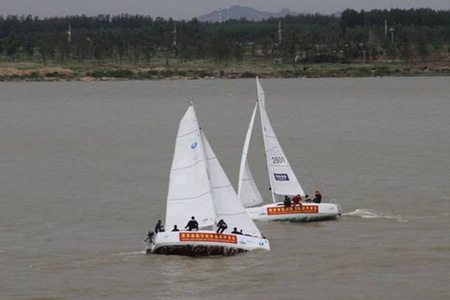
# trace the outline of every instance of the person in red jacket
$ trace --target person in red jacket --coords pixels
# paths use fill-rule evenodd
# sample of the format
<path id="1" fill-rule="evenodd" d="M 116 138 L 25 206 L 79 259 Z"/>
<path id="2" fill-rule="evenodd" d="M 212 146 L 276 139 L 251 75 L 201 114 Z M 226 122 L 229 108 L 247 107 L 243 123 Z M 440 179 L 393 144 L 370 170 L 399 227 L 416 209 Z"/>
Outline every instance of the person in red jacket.
<path id="1" fill-rule="evenodd" d="M 293 205 L 295 211 L 295 207 L 298 206 L 299 206 L 301 210 L 301 197 L 298 193 L 296 196 L 292 197 Z"/>

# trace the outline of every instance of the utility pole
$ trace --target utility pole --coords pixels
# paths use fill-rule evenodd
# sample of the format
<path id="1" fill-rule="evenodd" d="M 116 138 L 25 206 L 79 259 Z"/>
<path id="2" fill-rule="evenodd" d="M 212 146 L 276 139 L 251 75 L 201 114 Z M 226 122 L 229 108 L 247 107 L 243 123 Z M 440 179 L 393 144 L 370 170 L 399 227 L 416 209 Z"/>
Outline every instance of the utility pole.
<path id="1" fill-rule="evenodd" d="M 282 36 L 281 21 L 280 21 L 278 25 L 279 25 L 278 28 L 278 35 L 279 45 L 281 48 Z"/>
<path id="2" fill-rule="evenodd" d="M 175 56 L 178 57 L 177 39 L 177 31 L 176 22 L 174 21 L 173 38 L 173 49 L 175 53 Z"/>
<path id="3" fill-rule="evenodd" d="M 65 64 L 66 64 L 66 60 L 68 59 L 69 55 L 71 40 L 71 23 L 69 23 L 68 31 L 66 31 L 66 40 L 67 44 L 66 45 L 63 49 L 63 51 L 61 54 L 62 63 Z"/>
<path id="4" fill-rule="evenodd" d="M 177 46 L 177 31 L 176 22 L 174 22 L 173 39 L 173 47 L 176 48 Z"/>
<path id="5" fill-rule="evenodd" d="M 391 27 L 389 30 L 391 39 L 391 44 L 394 44 L 394 36 L 395 28 Z"/>
<path id="6" fill-rule="evenodd" d="M 387 19 L 385 19 L 384 21 L 385 33 L 386 38 L 388 34 L 388 26 Z"/>
<path id="7" fill-rule="evenodd" d="M 68 46 L 71 42 L 71 23 L 69 23 L 69 27 L 67 33 L 66 31 L 67 41 Z"/>

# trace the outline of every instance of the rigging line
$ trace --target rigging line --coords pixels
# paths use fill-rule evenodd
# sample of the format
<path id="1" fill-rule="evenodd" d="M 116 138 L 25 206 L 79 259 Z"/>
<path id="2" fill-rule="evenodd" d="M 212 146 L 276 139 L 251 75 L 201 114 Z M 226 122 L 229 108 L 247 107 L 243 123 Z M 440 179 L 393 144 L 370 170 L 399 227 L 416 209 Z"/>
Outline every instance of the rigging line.
<path id="1" fill-rule="evenodd" d="M 198 130 L 196 129 L 195 129 L 192 131 L 179 136 L 176 137 L 179 138 L 180 138 L 188 135 Z"/>
<path id="2" fill-rule="evenodd" d="M 306 166 L 306 164 L 302 163 L 304 164 L 302 164 L 305 169 L 307 172 L 307 173 L 312 180 L 314 185 L 315 185 L 316 189 L 319 188 L 321 188 L 319 189 L 325 192 L 325 188 L 324 187 L 321 183 L 316 181 L 313 175 Z M 316 161 L 315 158 L 314 161 Z"/>

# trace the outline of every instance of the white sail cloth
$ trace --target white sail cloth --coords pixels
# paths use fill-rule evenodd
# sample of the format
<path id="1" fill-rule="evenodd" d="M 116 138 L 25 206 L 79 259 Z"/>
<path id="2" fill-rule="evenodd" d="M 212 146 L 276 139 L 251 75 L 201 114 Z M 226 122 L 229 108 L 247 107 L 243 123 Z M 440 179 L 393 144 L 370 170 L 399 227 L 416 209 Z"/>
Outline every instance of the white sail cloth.
<path id="1" fill-rule="evenodd" d="M 263 137 L 270 183 L 274 202 L 277 201 L 276 196 L 291 195 L 295 195 L 299 194 L 303 197 L 305 194 L 301 186 L 288 161 L 273 129 L 267 114 L 265 104 L 265 93 L 257 77 L 256 81 L 257 85 L 258 104 L 261 120 Z M 251 206 L 260 203 L 257 199 L 261 197 L 252 176 L 248 165 L 247 156 L 255 115 L 257 107 L 255 107 L 247 133 L 241 160 L 239 183 L 239 198 L 245 206 Z"/>
<path id="2" fill-rule="evenodd" d="M 265 108 L 260 104 L 260 111 L 262 126 L 263 136 L 265 147 L 266 157 L 270 181 L 271 183 L 272 193 L 276 195 L 295 195 L 299 194 L 303 197 L 305 195 L 303 190 L 285 155 L 283 150 L 274 132 L 271 124 L 269 120 Z"/>
<path id="3" fill-rule="evenodd" d="M 246 234 L 261 237 L 261 233 L 246 212 L 244 207 L 237 197 L 236 193 L 213 151 L 207 139 L 199 127 L 194 108 L 192 103 L 180 122 L 175 148 L 174 156 L 171 169 L 166 211 L 166 226 L 169 231 L 176 224 L 181 230 L 194 215 L 201 228 L 213 226 L 222 218 L 228 225 L 226 232 L 231 232 L 234 226 Z"/>
<path id="4" fill-rule="evenodd" d="M 241 160 L 239 178 L 238 192 L 238 196 L 241 201 L 245 207 L 250 207 L 262 203 L 263 201 L 262 197 L 257 187 L 250 170 L 247 158 L 251 137 L 257 109 L 258 107 L 258 103 L 256 103 L 250 122 L 246 137 L 244 144 Z"/>
<path id="5" fill-rule="evenodd" d="M 261 237 L 261 233 L 258 229 L 245 210 L 244 206 L 239 200 L 236 193 L 222 167 L 208 141 L 202 131 L 203 143 L 205 150 L 210 181 L 213 193 L 214 206 L 215 208 L 218 220 L 222 219 L 229 225 L 225 232 L 231 232 L 235 226 L 240 231 L 242 228 L 244 234 Z"/>
<path id="6" fill-rule="evenodd" d="M 191 216 L 195 216 L 200 228 L 214 225 L 215 221 L 217 217 L 215 211 L 213 201 L 213 196 L 206 169 L 206 162 L 203 143 L 193 104 L 188 109 L 180 122 L 175 147 L 174 155 L 171 169 L 166 211 L 166 229 L 171 230 L 175 224 L 180 228 L 184 227 L 191 218 Z"/>

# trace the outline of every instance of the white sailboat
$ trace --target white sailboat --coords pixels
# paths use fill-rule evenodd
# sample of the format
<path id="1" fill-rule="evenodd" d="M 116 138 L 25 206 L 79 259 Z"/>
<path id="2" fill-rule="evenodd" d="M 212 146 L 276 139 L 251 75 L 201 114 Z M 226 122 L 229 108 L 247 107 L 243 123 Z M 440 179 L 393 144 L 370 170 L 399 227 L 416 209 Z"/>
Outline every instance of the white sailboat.
<path id="1" fill-rule="evenodd" d="M 171 169 L 165 221 L 167 231 L 157 233 L 153 240 L 148 242 L 146 246 L 147 253 L 183 255 L 194 256 L 217 255 L 232 255 L 242 252 L 260 249 L 270 250 L 269 242 L 261 233 L 246 212 L 230 182 L 214 153 L 206 137 L 199 126 L 193 105 L 191 104 L 180 122 L 176 142 L 174 156 Z M 193 215 L 199 224 L 199 231 L 184 231 L 183 227 L 187 224 Z M 214 231 L 214 226 L 221 218 L 227 223 L 228 227 L 224 232 L 219 234 Z M 231 233 L 235 227 L 240 231 L 242 229 L 242 234 Z M 183 231 L 170 231 L 175 225 Z"/>
<path id="2" fill-rule="evenodd" d="M 257 78 L 256 80 L 257 84 L 258 100 L 255 106 L 250 122 L 245 141 L 241 159 L 238 194 L 241 201 L 252 219 L 257 220 L 282 221 L 297 221 L 302 222 L 317 221 L 335 219 L 340 215 L 340 208 L 338 204 L 334 203 L 304 203 L 300 206 L 295 206 L 286 207 L 281 200 L 286 196 L 292 197 L 299 194 L 304 200 L 305 193 L 290 165 L 284 152 L 277 138 L 267 115 L 265 104 L 265 93 Z M 250 141 L 256 114 L 258 107 L 260 113 L 265 150 L 273 203 L 257 207 L 251 207 L 263 203 L 261 195 L 258 190 L 249 167 L 247 157 Z"/>

